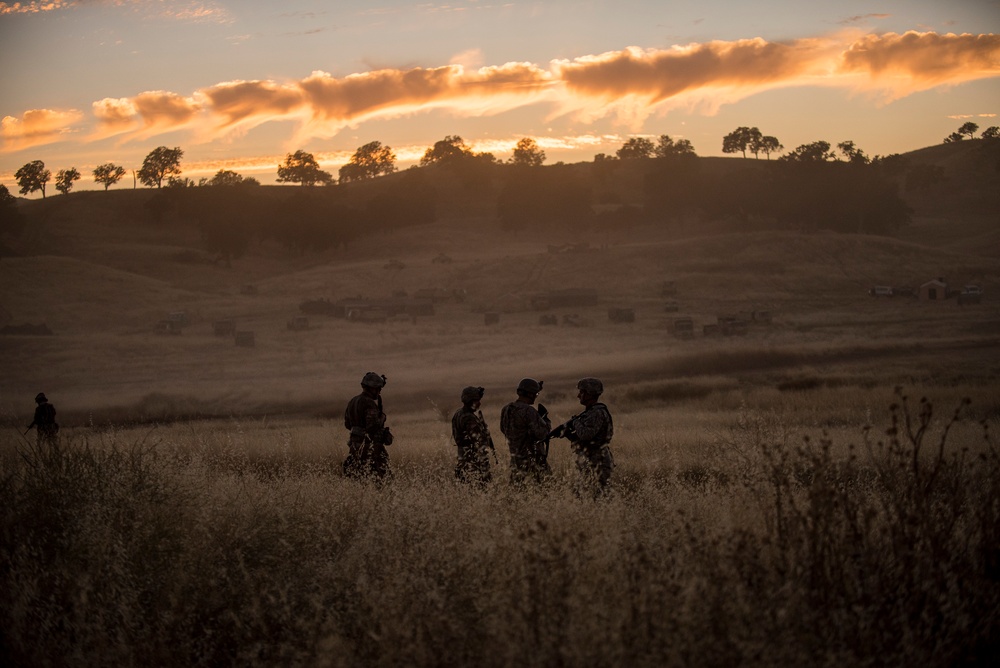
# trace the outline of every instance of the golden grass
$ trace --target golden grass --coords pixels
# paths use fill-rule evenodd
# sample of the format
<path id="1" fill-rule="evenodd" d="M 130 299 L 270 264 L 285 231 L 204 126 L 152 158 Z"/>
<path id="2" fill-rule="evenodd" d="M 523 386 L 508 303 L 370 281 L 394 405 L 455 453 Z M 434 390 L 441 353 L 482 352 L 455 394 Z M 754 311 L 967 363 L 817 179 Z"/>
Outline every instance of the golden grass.
<path id="1" fill-rule="evenodd" d="M 544 245 L 576 240 L 571 231 L 512 237 L 479 220 L 373 236 L 344 249 L 301 258 L 264 243 L 228 269 L 197 260 L 195 233 L 122 218 L 97 222 L 55 218 L 32 234 L 60 238 L 58 255 L 5 258 L 0 264 L 0 302 L 12 322 L 49 322 L 55 337 L 0 336 L 1 506 L 3 510 L 4 649 L 15 662 L 34 664 L 601 665 L 971 664 L 997 650 L 995 482 L 980 475 L 995 464 L 996 444 L 983 437 L 1000 427 L 999 259 L 887 239 L 777 232 L 714 236 L 660 227 L 609 232 L 610 247 L 580 254 L 548 254 Z M 574 382 L 586 374 L 603 377 L 615 425 L 615 497 L 600 505 L 572 495 L 573 467 L 565 441 L 551 443 L 555 483 L 543 490 L 511 490 L 497 416 L 524 375 L 547 381 L 541 398 L 557 422 L 578 411 Z M 343 479 L 339 467 L 347 451 L 341 413 L 369 369 L 389 375 L 383 398 L 396 441 L 390 450 L 394 479 L 383 487 Z M 424 287 L 465 288 L 466 302 L 439 304 L 435 316 L 371 326 L 315 316 L 306 333 L 285 328 L 303 298 L 373 296 Z M 500 449 L 495 483 L 481 495 L 453 484 L 449 419 L 464 385 L 486 386 L 484 413 Z M 971 399 L 946 436 L 948 464 L 934 484 L 883 468 L 894 457 L 891 412 L 900 385 L 913 412 L 925 396 L 937 412 L 918 461 L 933 467 L 936 444 L 953 409 Z M 676 282 L 681 309 L 701 326 L 736 310 L 768 309 L 775 320 L 734 338 L 673 339 L 659 289 L 668 280 Z M 976 307 L 869 298 L 864 291 L 874 283 L 911 285 L 936 276 L 984 285 L 987 297 Z M 544 327 L 524 305 L 532 290 L 594 286 L 603 298 L 597 307 L 553 309 L 582 316 L 584 327 Z M 55 457 L 34 451 L 20 435 L 41 389 L 57 404 L 64 446 Z M 211 322 L 222 317 L 256 333 L 257 347 L 245 350 L 211 334 Z M 153 335 L 153 322 L 182 309 L 193 321 L 180 337 Z M 637 323 L 617 326 L 606 318 L 612 304 L 636 308 Z M 502 310 L 500 325 L 485 327 L 482 310 Z M 447 266 L 430 262 L 442 251 L 456 260 Z M 389 258 L 407 264 L 400 272 L 383 268 Z"/>
<path id="2" fill-rule="evenodd" d="M 63 431 L 60 449 L 38 450 L 5 431 L 0 467 L 4 537 L 2 601 L 5 657 L 17 663 L 136 663 L 166 665 L 237 663 L 464 665 L 689 665 L 864 663 L 942 665 L 981 660 L 995 652 L 999 592 L 989 574 L 996 563 L 996 445 L 983 440 L 983 427 L 964 417 L 949 423 L 949 412 L 926 423 L 921 470 L 908 474 L 914 442 L 902 431 L 893 437 L 892 412 L 868 405 L 892 397 L 915 413 L 919 403 L 877 390 L 865 394 L 825 393 L 838 409 L 869 414 L 872 438 L 856 425 L 814 431 L 798 411 L 806 402 L 763 391 L 716 404 L 701 396 L 664 409 L 644 408 L 617 415 L 615 494 L 601 503 L 575 497 L 565 442 L 552 442 L 553 482 L 542 488 L 515 489 L 506 484 L 503 450 L 493 485 L 479 492 L 454 483 L 448 426 L 437 410 L 410 413 L 394 421 L 393 477 L 383 485 L 344 479 L 338 467 L 346 451 L 342 424 L 267 417 Z M 553 412 L 572 411 L 570 399 L 552 401 Z M 933 449 L 939 440 L 947 445 L 940 462 Z"/>

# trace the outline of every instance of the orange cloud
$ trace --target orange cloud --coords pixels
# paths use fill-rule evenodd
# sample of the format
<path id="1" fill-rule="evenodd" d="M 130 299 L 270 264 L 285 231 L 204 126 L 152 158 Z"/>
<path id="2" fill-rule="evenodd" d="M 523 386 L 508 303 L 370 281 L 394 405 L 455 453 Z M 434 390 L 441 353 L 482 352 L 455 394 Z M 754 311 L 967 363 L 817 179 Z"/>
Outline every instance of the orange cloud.
<path id="1" fill-rule="evenodd" d="M 910 31 L 903 34 L 866 35 L 852 44 L 844 51 L 839 67 L 842 73 L 859 74 L 869 77 L 869 87 L 884 86 L 902 95 L 944 84 L 954 84 L 981 78 L 1000 75 L 1000 35 L 988 34 L 975 35 L 965 34 L 960 35 Z"/>
<path id="2" fill-rule="evenodd" d="M 52 0 L 44 2 L 16 2 L 12 3 L 0 2 L 0 15 L 31 13 L 38 13 L 52 11 L 74 6 L 78 3 L 74 0 Z"/>
<path id="3" fill-rule="evenodd" d="M 82 118 L 83 114 L 77 110 L 60 111 L 45 109 L 25 111 L 20 119 L 10 116 L 4 117 L 0 123 L 0 136 L 4 138 L 3 152 L 16 151 L 31 147 L 55 142 L 64 139 L 65 135 L 73 131 L 72 126 Z"/>
<path id="4" fill-rule="evenodd" d="M 91 105 L 97 126 L 87 140 L 125 134 L 125 141 L 185 128 L 195 130 L 194 141 L 209 141 L 242 132 L 270 121 L 297 120 L 300 124 L 290 144 L 300 144 L 314 137 L 330 137 L 344 128 L 375 118 L 393 118 L 439 108 L 455 114 L 493 114 L 542 102 L 552 104 L 552 115 L 576 113 L 582 121 L 614 114 L 639 130 L 646 117 L 685 105 L 710 114 L 723 105 L 768 89 L 801 85 L 820 85 L 880 91 L 897 97 L 931 87 L 1000 75 L 1000 38 L 996 35 L 962 35 L 927 33 L 864 35 L 854 30 L 816 39 L 771 42 L 758 38 L 726 42 L 718 41 L 661 49 L 628 48 L 608 53 L 552 62 L 548 69 L 522 62 L 473 69 L 454 64 L 433 68 L 384 69 L 338 77 L 320 71 L 298 81 L 231 81 L 204 88 L 187 97 L 167 91 L 149 91 L 130 98 L 106 98 Z M 57 118 L 54 112 L 26 112 L 25 119 L 5 119 L 3 135 L 10 147 L 15 138 L 54 141 L 78 116 Z M 42 123 L 26 117 L 31 113 L 44 114 L 57 126 L 46 131 Z"/>
<path id="5" fill-rule="evenodd" d="M 430 69 L 391 70 L 387 69 L 336 79 L 323 72 L 316 72 L 299 84 L 307 97 L 315 116 L 328 120 L 348 121 L 380 112 L 392 112 L 430 106 L 440 106 L 451 102 L 458 103 L 469 98 L 506 94 L 529 94 L 541 91 L 549 82 L 549 74 L 528 63 L 510 63 L 504 66 L 483 68 L 467 74 L 462 66 L 452 65 Z"/>
<path id="6" fill-rule="evenodd" d="M 138 111 L 133 103 L 128 98 L 106 98 L 92 103 L 92 111 L 102 129 L 97 134 L 102 137 L 112 135 L 132 128 L 137 122 Z"/>
<path id="7" fill-rule="evenodd" d="M 331 136 L 345 126 L 375 117 L 395 117 L 441 107 L 456 113 L 491 114 L 518 107 L 539 99 L 552 84 L 551 74 L 529 63 L 509 63 L 502 66 L 481 68 L 468 73 L 460 64 L 430 69 L 391 70 L 387 69 L 335 78 L 324 72 L 315 72 L 299 84 L 306 98 L 311 118 L 300 130 L 292 143 L 300 142 L 313 136 Z"/>
<path id="8" fill-rule="evenodd" d="M 809 39 L 788 43 L 771 43 L 758 38 L 733 42 L 713 42 L 677 47 L 667 50 L 645 50 L 633 47 L 620 51 L 555 63 L 561 78 L 571 92 L 588 96 L 616 98 L 628 95 L 638 95 L 656 103 L 691 90 L 719 86 L 756 86 L 785 83 L 803 75 L 820 73 L 823 57 L 830 48 L 829 43 Z"/>
<path id="9" fill-rule="evenodd" d="M 227 11 L 216 3 L 193 0 L 186 2 L 169 2 L 165 3 L 160 0 L 91 0 L 90 4 L 97 4 L 131 8 L 146 11 L 157 17 L 172 20 L 195 22 L 203 22 L 207 21 L 229 23 L 231 19 Z M 83 0 L 56 0 L 40 1 L 36 0 L 31 2 L 0 2 L 0 15 L 39 13 L 75 8 L 84 4 Z"/>
<path id="10" fill-rule="evenodd" d="M 219 84 L 200 91 L 212 113 L 221 119 L 218 126 L 222 129 L 230 130 L 240 127 L 251 127 L 267 121 L 288 116 L 303 106 L 305 100 L 301 89 L 294 85 L 282 85 L 267 81 L 233 81 Z"/>

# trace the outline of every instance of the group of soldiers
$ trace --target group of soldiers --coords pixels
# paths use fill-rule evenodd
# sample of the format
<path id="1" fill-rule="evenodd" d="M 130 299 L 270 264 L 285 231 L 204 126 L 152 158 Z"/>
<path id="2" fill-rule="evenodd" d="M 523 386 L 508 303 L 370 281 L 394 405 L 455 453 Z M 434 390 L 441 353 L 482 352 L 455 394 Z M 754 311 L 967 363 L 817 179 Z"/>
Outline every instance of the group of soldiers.
<path id="1" fill-rule="evenodd" d="M 548 459 L 549 441 L 554 438 L 568 439 L 579 471 L 579 491 L 599 496 L 608 492 L 614 461 L 609 445 L 613 437 L 613 421 L 608 407 L 599 400 L 604 386 L 598 378 L 588 377 L 577 382 L 578 398 L 584 410 L 554 428 L 546 406 L 536 402 L 544 383 L 531 378 L 522 379 L 516 389 L 517 399 L 502 407 L 499 428 L 506 438 L 510 453 L 510 480 L 512 484 L 541 483 L 551 475 Z M 361 380 L 362 392 L 350 400 L 345 411 L 344 422 L 349 434 L 347 457 L 343 463 L 344 474 L 351 477 L 385 478 L 389 472 L 388 446 L 393 443 L 393 436 L 386 422 L 381 393 L 387 381 L 384 375 L 368 371 Z M 455 412 L 451 421 L 452 435 L 457 451 L 455 475 L 458 480 L 477 486 L 485 486 L 492 480 L 491 457 L 497 462 L 495 445 L 480 407 L 485 392 L 484 388 L 469 386 L 461 391 L 462 407 Z M 59 427 L 55 420 L 56 411 L 43 392 L 35 397 L 37 406 L 29 429 L 36 428 L 38 444 L 55 443 Z"/>
<path id="2" fill-rule="evenodd" d="M 516 388 L 517 398 L 501 408 L 500 429 L 506 438 L 510 453 L 510 480 L 512 484 L 541 483 L 551 475 L 548 459 L 549 441 L 555 437 L 569 440 L 578 471 L 578 493 L 602 496 L 608 492 L 614 465 L 610 444 L 614 433 L 612 416 L 607 406 L 600 401 L 604 386 L 598 378 L 588 377 L 577 382 L 578 399 L 584 410 L 554 428 L 546 406 L 536 402 L 544 383 L 531 378 L 523 378 Z M 385 375 L 369 372 L 361 380 L 362 393 L 351 399 L 345 412 L 345 428 L 349 430 L 348 455 L 343 465 L 345 476 L 384 478 L 390 472 L 387 448 L 393 441 L 382 405 L 381 392 L 386 383 Z M 461 391 L 462 407 L 455 412 L 451 421 L 453 442 L 457 449 L 455 476 L 459 481 L 483 487 L 492 480 L 491 457 L 497 462 L 495 445 L 480 407 L 485 392 L 484 388 L 469 386 Z"/>

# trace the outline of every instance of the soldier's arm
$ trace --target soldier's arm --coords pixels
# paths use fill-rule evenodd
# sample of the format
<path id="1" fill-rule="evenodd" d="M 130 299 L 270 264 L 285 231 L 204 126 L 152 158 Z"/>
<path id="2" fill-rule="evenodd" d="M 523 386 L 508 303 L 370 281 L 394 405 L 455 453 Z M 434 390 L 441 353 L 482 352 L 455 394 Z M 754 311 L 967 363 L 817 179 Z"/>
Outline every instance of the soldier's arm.
<path id="1" fill-rule="evenodd" d="M 600 433 L 604 426 L 605 419 L 603 414 L 599 411 L 595 410 L 589 410 L 572 420 L 573 431 L 578 439 L 582 441 L 593 441 Z"/>

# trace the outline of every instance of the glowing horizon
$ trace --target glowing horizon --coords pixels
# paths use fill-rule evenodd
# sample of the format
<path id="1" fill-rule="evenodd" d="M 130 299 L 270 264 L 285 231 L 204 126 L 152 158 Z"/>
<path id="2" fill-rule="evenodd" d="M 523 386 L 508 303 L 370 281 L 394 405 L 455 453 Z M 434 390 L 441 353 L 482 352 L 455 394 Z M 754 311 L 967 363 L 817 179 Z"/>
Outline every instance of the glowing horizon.
<path id="1" fill-rule="evenodd" d="M 760 36 L 676 41 L 653 47 L 627 46 L 550 59 L 542 65 L 527 58 L 487 64 L 480 48 L 464 49 L 440 65 L 384 66 L 335 74 L 314 67 L 306 77 L 227 78 L 185 89 L 169 83 L 192 78 L 169 72 L 159 85 L 137 87 L 129 94 L 101 94 L 100 89 L 121 88 L 128 80 L 111 85 L 97 76 L 82 89 L 98 93 L 75 104 L 26 106 L 0 111 L 0 179 L 15 193 L 13 172 L 28 161 L 41 158 L 52 171 L 74 164 L 84 177 L 76 186 L 85 190 L 93 166 L 110 161 L 132 170 L 155 145 L 177 146 L 185 150 L 184 173 L 198 176 L 229 168 L 256 176 L 275 171 L 285 154 L 302 149 L 314 154 L 326 169 L 344 164 L 358 146 L 376 139 L 394 150 L 401 168 L 418 161 L 424 150 L 445 135 L 460 135 L 472 149 L 505 157 L 521 137 L 533 137 L 549 155 L 548 162 L 589 160 L 598 152 L 612 153 L 629 135 L 669 136 L 690 139 L 699 155 L 720 155 L 722 135 L 740 125 L 756 126 L 780 139 L 787 149 L 825 136 L 830 124 L 857 129 L 848 136 L 826 136 L 831 143 L 851 138 L 871 155 L 912 150 L 941 141 L 946 118 L 993 119 L 1000 110 L 1000 35 L 923 29 L 877 31 L 859 24 L 889 20 L 890 14 L 873 13 L 846 17 L 834 29 L 809 37 L 769 39 Z M 257 16 L 232 3 L 113 0 L 89 2 L 0 3 L 0 30 L 13 35 L 15 20 L 49 31 L 37 18 L 46 14 L 100 12 L 100 18 L 128 19 L 123 30 L 143 30 L 153 19 L 195 33 L 220 30 L 208 44 Z M 327 10 L 336 16 L 382 27 L 389 16 L 432 16 L 428 25 L 437 26 L 443 16 L 479 13 L 503 17 L 518 5 L 488 6 L 474 0 L 435 9 L 387 0 L 380 13 L 366 3 L 350 11 Z M 910 108 L 914 99 L 935 110 L 927 131 L 918 135 Z M 940 95 L 961 91 L 965 108 L 946 111 Z M 40 83 L 35 91 L 17 91 L 16 101 L 43 98 L 51 93 Z M 859 118 L 863 114 L 892 131 L 892 136 Z M 225 38 L 239 46 L 254 37 Z M 424 40 L 412 47 L 418 52 L 430 48 Z M 808 114 L 795 113 L 793 105 L 803 105 Z M 653 3 L 633 2 L 649 12 Z M 747 108 L 746 120 L 731 121 Z M 834 105 L 846 110 L 835 116 Z"/>

